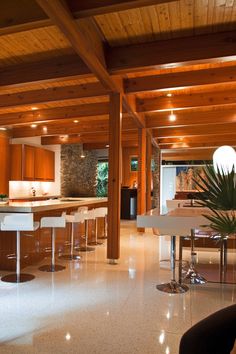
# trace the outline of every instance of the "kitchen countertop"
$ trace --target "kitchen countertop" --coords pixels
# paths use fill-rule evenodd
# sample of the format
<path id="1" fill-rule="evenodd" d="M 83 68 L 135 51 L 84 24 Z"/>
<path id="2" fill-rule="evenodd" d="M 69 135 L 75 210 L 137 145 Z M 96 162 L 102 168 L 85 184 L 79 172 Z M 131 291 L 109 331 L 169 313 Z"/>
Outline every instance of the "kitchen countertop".
<path id="1" fill-rule="evenodd" d="M 10 202 L 11 201 L 18 200 L 23 200 L 21 201 L 25 200 L 36 201 L 39 199 L 46 199 L 44 200 L 50 199 L 59 198 L 62 196 L 58 195 L 35 195 L 37 196 L 32 196 L 16 197 L 9 197 Z"/>
<path id="2" fill-rule="evenodd" d="M 67 208 L 83 206 L 91 204 L 98 204 L 102 202 L 107 202 L 108 198 L 88 197 L 76 198 L 63 198 L 60 200 L 55 199 L 53 200 L 38 201 L 24 202 L 10 202 L 4 205 L 0 205 L 0 213 L 11 212 L 29 212 L 29 213 L 45 211 L 63 209 Z"/>

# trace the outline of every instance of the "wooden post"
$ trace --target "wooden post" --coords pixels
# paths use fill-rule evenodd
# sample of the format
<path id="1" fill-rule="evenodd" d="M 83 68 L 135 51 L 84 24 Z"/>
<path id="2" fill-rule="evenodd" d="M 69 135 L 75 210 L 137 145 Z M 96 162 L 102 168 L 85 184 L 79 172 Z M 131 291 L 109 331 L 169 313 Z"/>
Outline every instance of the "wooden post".
<path id="1" fill-rule="evenodd" d="M 142 214 L 146 212 L 146 129 L 144 128 L 139 128 L 138 133 L 138 200 L 137 213 L 138 215 Z M 143 228 L 138 228 L 139 233 L 140 232 L 144 232 L 146 230 Z"/>
<path id="2" fill-rule="evenodd" d="M 147 211 L 151 210 L 152 206 L 151 193 L 152 173 L 151 169 L 152 151 L 152 146 L 151 137 L 148 133 L 147 135 L 147 145 L 146 164 L 146 209 Z"/>
<path id="3" fill-rule="evenodd" d="M 108 190 L 108 229 L 107 252 L 107 258 L 109 259 L 109 263 L 114 264 L 120 255 L 120 206 L 121 184 L 121 135 L 122 113 L 122 95 L 118 93 L 110 93 L 109 128 L 109 167 Z"/>

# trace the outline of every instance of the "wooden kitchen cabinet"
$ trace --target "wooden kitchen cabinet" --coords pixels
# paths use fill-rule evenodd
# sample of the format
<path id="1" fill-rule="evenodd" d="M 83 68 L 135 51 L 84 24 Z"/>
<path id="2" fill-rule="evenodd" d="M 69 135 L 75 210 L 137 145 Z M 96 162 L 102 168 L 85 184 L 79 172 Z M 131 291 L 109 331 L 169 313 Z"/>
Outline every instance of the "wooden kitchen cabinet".
<path id="1" fill-rule="evenodd" d="M 54 181 L 54 169 L 55 171 L 54 162 L 55 160 L 53 151 L 48 150 L 38 147 L 28 145 L 16 144 L 11 144 L 10 147 L 11 160 L 10 176 L 10 180 L 27 181 Z"/>
<path id="2" fill-rule="evenodd" d="M 53 151 L 48 150 L 40 148 L 35 148 L 35 180 L 38 180 L 53 181 L 55 177 L 55 167 L 54 169 L 55 161 L 55 155 Z"/>

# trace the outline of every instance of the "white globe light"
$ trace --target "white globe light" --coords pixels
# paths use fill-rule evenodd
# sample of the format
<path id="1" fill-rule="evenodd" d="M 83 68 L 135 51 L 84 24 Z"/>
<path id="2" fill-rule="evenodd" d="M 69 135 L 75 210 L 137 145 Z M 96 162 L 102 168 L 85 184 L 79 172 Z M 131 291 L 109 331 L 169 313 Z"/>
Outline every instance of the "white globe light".
<path id="1" fill-rule="evenodd" d="M 236 166 L 236 154 L 235 150 L 231 147 L 226 145 L 220 147 L 214 152 L 213 157 L 213 165 L 216 172 L 218 172 L 217 167 L 221 174 L 229 174 L 232 170 L 234 165 L 234 169 Z"/>

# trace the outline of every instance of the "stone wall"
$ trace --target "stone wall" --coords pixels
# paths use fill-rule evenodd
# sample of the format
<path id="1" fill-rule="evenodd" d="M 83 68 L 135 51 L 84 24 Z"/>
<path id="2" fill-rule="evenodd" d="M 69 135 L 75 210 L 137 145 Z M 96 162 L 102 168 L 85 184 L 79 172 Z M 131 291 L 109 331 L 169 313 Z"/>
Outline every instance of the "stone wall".
<path id="1" fill-rule="evenodd" d="M 152 172 L 153 182 L 153 208 L 158 208 L 160 212 L 160 176 L 161 162 L 160 149 L 154 146 L 153 147 L 153 151 L 154 167 L 154 171 Z"/>
<path id="2" fill-rule="evenodd" d="M 97 170 L 97 159 L 95 151 L 84 151 L 85 158 L 81 158 L 82 145 L 80 144 L 66 145 L 61 145 L 61 192 L 62 196 L 96 196 Z"/>

